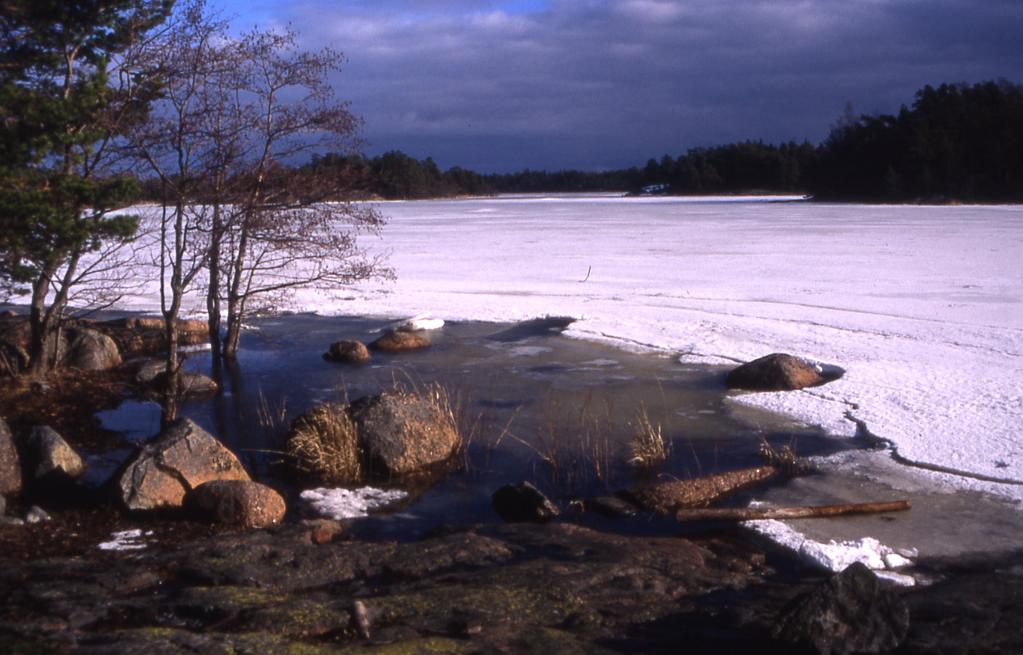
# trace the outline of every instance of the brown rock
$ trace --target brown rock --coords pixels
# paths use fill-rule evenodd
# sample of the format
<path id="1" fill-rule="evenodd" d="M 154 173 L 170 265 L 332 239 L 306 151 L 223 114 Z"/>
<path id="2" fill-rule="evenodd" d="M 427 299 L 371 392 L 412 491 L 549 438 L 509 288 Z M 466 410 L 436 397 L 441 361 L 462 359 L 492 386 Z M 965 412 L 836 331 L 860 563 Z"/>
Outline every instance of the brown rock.
<path id="1" fill-rule="evenodd" d="M 390 353 L 411 351 L 430 347 L 431 343 L 427 338 L 418 333 L 402 331 L 389 331 L 372 343 L 370 347 L 377 350 Z"/>
<path id="2" fill-rule="evenodd" d="M 794 390 L 822 384 L 830 380 L 824 374 L 824 370 L 822 366 L 788 354 L 775 353 L 742 365 L 731 371 L 726 378 L 726 384 L 731 389 L 742 389 L 760 391 L 771 391 Z"/>
<path id="3" fill-rule="evenodd" d="M 377 470 L 386 475 L 403 475 L 418 472 L 426 467 L 448 460 L 460 445 L 460 438 L 450 409 L 438 392 L 424 394 L 386 393 L 363 399 L 352 405 L 352 415 L 358 427 L 359 444 Z"/>
<path id="4" fill-rule="evenodd" d="M 314 519 L 303 522 L 310 530 L 309 537 L 313 544 L 318 545 L 323 545 L 332 542 L 339 535 L 343 532 L 343 527 L 339 521 L 327 519 Z"/>
<path id="5" fill-rule="evenodd" d="M 365 344 L 359 341 L 351 341 L 344 340 L 333 343 L 330 347 L 328 352 L 324 354 L 324 359 L 343 363 L 356 364 L 363 364 L 369 361 L 370 357 L 370 353 Z"/>
<path id="6" fill-rule="evenodd" d="M 167 343 L 163 318 L 139 317 L 113 320 L 94 324 L 94 327 L 114 339 L 120 347 L 122 352 L 136 354 L 165 352 Z M 177 324 L 179 345 L 183 346 L 203 344 L 208 341 L 208 330 L 205 322 L 197 320 L 179 320 Z"/>
<path id="7" fill-rule="evenodd" d="M 186 502 L 206 516 L 220 523 L 251 528 L 263 528 L 280 522 L 285 515 L 286 505 L 282 496 L 275 490 L 265 485 L 247 480 L 211 480 L 200 485 L 188 492 Z"/>
<path id="8" fill-rule="evenodd" d="M 10 429 L 4 420 L 0 417 L 0 494 L 14 494 L 21 491 L 22 485 L 21 463 Z"/>
<path id="9" fill-rule="evenodd" d="M 209 480 L 250 480 L 249 476 L 235 455 L 210 434 L 187 418 L 178 420 L 158 436 L 154 442 L 146 446 L 124 470 L 118 484 L 120 497 L 129 510 L 148 510 L 166 507 L 180 507 L 188 491 Z"/>

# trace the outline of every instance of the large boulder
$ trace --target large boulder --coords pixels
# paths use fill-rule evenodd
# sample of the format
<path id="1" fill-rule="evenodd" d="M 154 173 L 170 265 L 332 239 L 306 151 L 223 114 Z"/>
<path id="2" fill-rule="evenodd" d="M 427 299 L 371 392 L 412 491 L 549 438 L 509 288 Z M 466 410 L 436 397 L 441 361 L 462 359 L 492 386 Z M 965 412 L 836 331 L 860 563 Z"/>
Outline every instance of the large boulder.
<path id="1" fill-rule="evenodd" d="M 560 511 L 544 494 L 527 481 L 514 485 L 506 485 L 497 490 L 492 497 L 492 502 L 494 509 L 501 518 L 509 522 L 546 522 L 558 516 Z"/>
<path id="2" fill-rule="evenodd" d="M 118 486 L 120 497 L 128 510 L 146 510 L 181 507 L 187 492 L 210 480 L 250 480 L 249 476 L 235 455 L 210 434 L 188 418 L 178 420 L 157 436 L 153 443 L 146 445 L 125 468 L 119 479 Z"/>
<path id="3" fill-rule="evenodd" d="M 726 378 L 726 385 L 731 389 L 740 389 L 758 391 L 776 391 L 795 390 L 823 384 L 841 376 L 841 370 L 836 367 L 828 367 L 828 371 L 820 364 L 784 353 L 774 353 L 744 364 L 732 370 Z"/>
<path id="4" fill-rule="evenodd" d="M 317 406 L 294 420 L 287 441 L 286 449 L 294 466 L 300 471 L 331 484 L 344 484 L 360 482 L 363 472 L 356 426 L 346 405 L 333 403 Z"/>
<path id="5" fill-rule="evenodd" d="M 121 355 L 117 344 L 113 339 L 99 331 L 82 327 L 67 329 L 66 344 L 61 344 L 62 350 L 61 362 L 63 366 L 90 371 L 108 370 L 121 364 Z"/>
<path id="6" fill-rule="evenodd" d="M 286 513 L 286 504 L 282 496 L 272 488 L 256 482 L 243 480 L 211 480 L 200 485 L 189 492 L 186 497 L 186 504 L 193 507 L 205 517 L 220 523 L 251 528 L 264 528 L 280 522 Z"/>
<path id="7" fill-rule="evenodd" d="M 37 426 L 32 428 L 27 441 L 30 462 L 31 474 L 35 480 L 52 477 L 71 479 L 78 477 L 84 472 L 85 466 L 83 460 L 73 448 L 54 430 L 48 426 Z"/>
<path id="8" fill-rule="evenodd" d="M 15 494 L 21 491 L 22 483 L 21 462 L 10 430 L 6 422 L 0 417 L 0 494 Z"/>
<path id="9" fill-rule="evenodd" d="M 405 331 L 391 330 L 386 333 L 371 344 L 370 347 L 378 351 L 392 353 L 404 352 L 428 348 L 431 346 L 431 342 L 424 336 L 418 333 Z"/>
<path id="10" fill-rule="evenodd" d="M 405 475 L 420 472 L 429 467 L 449 460 L 461 444 L 455 418 L 443 393 L 436 389 L 420 394 L 398 392 L 386 393 L 362 399 L 351 406 L 352 416 L 358 428 L 359 443 L 374 470 L 385 475 Z"/>
<path id="11" fill-rule="evenodd" d="M 341 340 L 330 345 L 328 352 L 323 355 L 325 360 L 351 364 L 363 364 L 369 361 L 370 357 L 369 351 L 365 344 L 359 341 L 355 341 Z"/>
<path id="12" fill-rule="evenodd" d="M 854 563 L 811 591 L 793 600 L 781 613 L 772 631 L 774 638 L 820 655 L 842 655 L 852 653 L 872 653 L 887 652 L 899 646 L 909 631 L 909 610 L 900 597 L 890 590 L 884 588 L 875 574 L 862 563 Z"/>

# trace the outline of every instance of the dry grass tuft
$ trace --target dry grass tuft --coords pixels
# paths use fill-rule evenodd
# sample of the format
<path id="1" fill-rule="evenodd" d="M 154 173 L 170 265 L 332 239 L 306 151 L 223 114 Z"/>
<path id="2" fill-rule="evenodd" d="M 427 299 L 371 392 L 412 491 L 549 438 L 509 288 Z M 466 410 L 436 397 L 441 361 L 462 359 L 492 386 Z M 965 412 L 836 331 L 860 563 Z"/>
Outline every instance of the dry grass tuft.
<path id="1" fill-rule="evenodd" d="M 327 404 L 312 409 L 294 421 L 287 443 L 287 452 L 299 470 L 314 475 L 327 483 L 343 484 L 360 481 L 363 474 L 356 427 L 346 406 L 338 404 Z"/>
<path id="2" fill-rule="evenodd" d="M 670 455 L 670 446 L 664 437 L 661 425 L 653 423 L 645 406 L 642 406 L 638 412 L 634 426 L 634 433 L 630 443 L 631 457 L 628 463 L 641 468 L 654 468 L 664 463 Z"/>

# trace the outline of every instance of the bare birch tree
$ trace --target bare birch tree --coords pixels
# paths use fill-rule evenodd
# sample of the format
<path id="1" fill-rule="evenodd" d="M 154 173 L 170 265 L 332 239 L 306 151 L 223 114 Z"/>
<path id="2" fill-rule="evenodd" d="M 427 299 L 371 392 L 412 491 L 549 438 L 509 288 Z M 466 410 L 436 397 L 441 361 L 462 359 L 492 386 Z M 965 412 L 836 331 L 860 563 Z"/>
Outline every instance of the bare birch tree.
<path id="1" fill-rule="evenodd" d="M 357 237 L 378 231 L 384 220 L 375 210 L 345 202 L 351 194 L 344 179 L 297 165 L 318 152 L 355 152 L 359 122 L 345 104 L 335 100 L 329 77 L 340 67 L 341 55 L 328 49 L 314 54 L 300 51 L 291 32 L 256 31 L 234 39 L 208 9 L 205 0 L 192 0 L 178 8 L 160 42 L 134 53 L 137 69 L 158 76 L 167 90 L 155 104 L 149 121 L 132 135 L 133 148 L 149 173 L 159 179 L 163 196 L 160 257 L 161 297 L 168 344 L 167 364 L 169 383 L 165 421 L 176 415 L 177 321 L 185 294 L 205 286 L 209 336 L 215 368 L 219 359 L 236 359 L 243 321 L 248 312 L 276 309 L 294 289 L 313 286 L 326 294 L 371 276 L 390 274 L 380 259 L 364 254 Z"/>
<path id="2" fill-rule="evenodd" d="M 237 195 L 237 220 L 226 222 L 219 249 L 212 253 L 223 273 L 223 288 L 212 276 L 208 292 L 211 324 L 221 321 L 217 310 L 222 299 L 227 304 L 226 331 L 223 340 L 223 357 L 231 361 L 237 357 L 243 320 L 250 312 L 272 310 L 297 288 L 311 288 L 329 294 L 360 280 L 391 274 L 380 258 L 369 256 L 359 245 L 358 236 L 377 233 L 385 221 L 374 209 L 347 202 L 352 193 L 345 178 L 319 173 L 311 167 L 296 169 L 290 166 L 323 152 L 354 152 L 359 144 L 356 136 L 360 121 L 350 112 L 347 104 L 336 100 L 330 78 L 344 62 L 341 54 L 329 49 L 311 53 L 298 50 L 293 32 L 251 32 L 238 44 L 245 60 L 242 110 L 247 119 L 249 155 L 233 173 Z"/>

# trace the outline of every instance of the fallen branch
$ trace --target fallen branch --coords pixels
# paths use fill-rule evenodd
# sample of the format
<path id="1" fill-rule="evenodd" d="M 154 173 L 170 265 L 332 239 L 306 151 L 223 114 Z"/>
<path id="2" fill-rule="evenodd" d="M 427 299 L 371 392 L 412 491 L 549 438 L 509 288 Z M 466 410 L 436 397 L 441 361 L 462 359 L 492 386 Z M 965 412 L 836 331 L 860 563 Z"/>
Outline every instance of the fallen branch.
<path id="1" fill-rule="evenodd" d="M 818 518 L 854 514 L 882 513 L 908 510 L 912 506 L 908 500 L 868 503 L 854 503 L 834 505 L 779 508 L 747 508 L 682 509 L 676 512 L 676 519 L 681 521 L 714 520 L 740 521 L 774 519 Z"/>
<path id="2" fill-rule="evenodd" d="M 625 499 L 647 510 L 668 515 L 671 511 L 689 508 L 706 507 L 733 493 L 764 482 L 779 475 L 779 470 L 772 466 L 760 466 L 721 473 L 688 480 L 678 480 L 658 483 L 639 490 L 620 493 Z"/>

